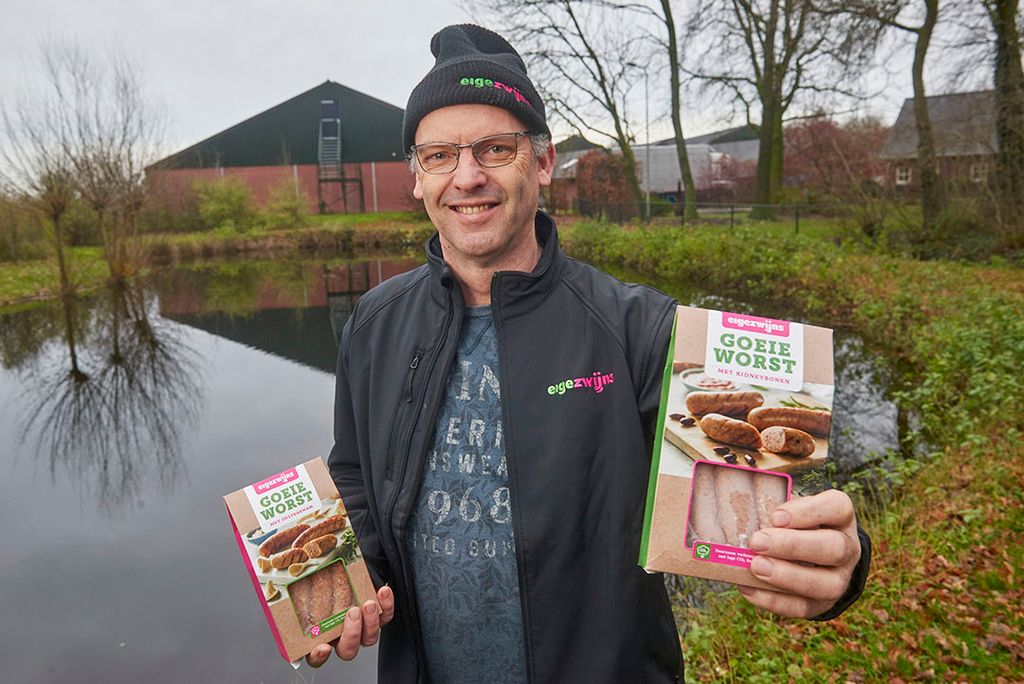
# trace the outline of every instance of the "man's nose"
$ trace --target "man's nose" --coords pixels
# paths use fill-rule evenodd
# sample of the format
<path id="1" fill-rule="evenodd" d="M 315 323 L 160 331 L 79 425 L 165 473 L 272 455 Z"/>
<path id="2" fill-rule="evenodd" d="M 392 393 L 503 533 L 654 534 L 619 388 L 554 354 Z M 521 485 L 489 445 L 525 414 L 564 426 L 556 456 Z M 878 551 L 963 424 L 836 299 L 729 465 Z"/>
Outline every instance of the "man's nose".
<path id="1" fill-rule="evenodd" d="M 453 183 L 454 187 L 462 191 L 472 190 L 486 184 L 487 182 L 487 177 L 482 167 L 474 156 L 471 148 L 464 148 L 459 150 L 460 156 L 458 164 L 454 172 Z"/>

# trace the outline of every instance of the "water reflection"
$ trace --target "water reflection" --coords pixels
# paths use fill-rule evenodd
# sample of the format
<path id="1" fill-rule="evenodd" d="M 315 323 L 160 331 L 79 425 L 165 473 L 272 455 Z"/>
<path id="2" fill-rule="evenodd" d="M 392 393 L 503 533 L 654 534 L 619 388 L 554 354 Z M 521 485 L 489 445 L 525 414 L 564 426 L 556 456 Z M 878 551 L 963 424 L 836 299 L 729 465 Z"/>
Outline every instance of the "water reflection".
<path id="1" fill-rule="evenodd" d="M 64 297 L 55 310 L 47 308 L 0 317 L 0 329 L 13 332 L 0 339 L 5 366 L 16 369 L 22 380 L 19 438 L 36 454 L 46 459 L 52 479 L 62 472 L 84 497 L 94 500 L 106 514 L 133 507 L 142 499 L 139 495 L 144 484 L 155 481 L 163 492 L 169 492 L 184 474 L 180 436 L 194 427 L 203 405 L 201 365 L 194 351 L 183 341 L 179 333 L 156 316 L 154 301 L 136 284 L 119 285 L 86 302 Z"/>
<path id="2" fill-rule="evenodd" d="M 243 263 L 217 262 L 157 273 L 151 278 L 150 285 L 159 293 L 161 316 L 235 342 L 333 374 L 336 362 L 338 336 L 361 295 L 384 280 L 409 270 L 423 262 L 419 259 L 378 259 L 358 262 L 293 262 L 255 261 Z"/>
<path id="3" fill-rule="evenodd" d="M 366 287 L 399 270 L 402 262 L 245 262 L 194 265 L 158 274 L 142 289 L 106 291 L 68 303 L 52 302 L 0 316 L 0 519 L 18 521 L 5 532 L 5 552 L 0 555 L 0 614 L 9 617 L 0 647 L 3 682 L 124 681 L 310 682 L 323 680 L 374 682 L 376 649 L 368 649 L 353 663 L 332 662 L 321 671 L 292 670 L 279 656 L 234 543 L 221 497 L 227 492 L 312 456 L 325 455 L 331 443 L 335 335 Z M 52 634 L 60 626 L 43 659 L 35 657 L 40 634 Z"/>

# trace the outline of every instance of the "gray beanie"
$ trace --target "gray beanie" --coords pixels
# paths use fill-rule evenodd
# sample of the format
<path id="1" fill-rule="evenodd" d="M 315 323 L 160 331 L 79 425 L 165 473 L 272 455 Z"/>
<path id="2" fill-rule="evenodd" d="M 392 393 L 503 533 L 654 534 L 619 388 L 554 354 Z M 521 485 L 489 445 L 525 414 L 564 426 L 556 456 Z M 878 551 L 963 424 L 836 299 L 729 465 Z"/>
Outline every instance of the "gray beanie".
<path id="1" fill-rule="evenodd" d="M 531 133 L 551 134 L 546 122 L 543 103 L 527 74 L 525 64 L 514 48 L 500 35 L 476 25 L 464 24 L 445 27 L 432 37 L 430 50 L 435 57 L 435 65 L 412 91 L 405 110 L 403 126 L 403 145 L 407 153 L 415 141 L 415 133 L 421 119 L 433 110 L 448 106 L 462 104 L 486 104 L 506 109 L 522 121 Z"/>

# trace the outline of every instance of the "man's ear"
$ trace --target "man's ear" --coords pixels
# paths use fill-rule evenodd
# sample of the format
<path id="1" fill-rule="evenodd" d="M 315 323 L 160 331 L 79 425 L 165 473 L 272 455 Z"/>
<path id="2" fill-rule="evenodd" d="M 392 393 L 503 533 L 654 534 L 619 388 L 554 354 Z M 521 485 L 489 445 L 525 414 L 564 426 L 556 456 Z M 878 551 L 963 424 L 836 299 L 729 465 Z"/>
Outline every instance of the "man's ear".
<path id="1" fill-rule="evenodd" d="M 551 185 L 555 161 L 555 150 L 553 144 L 549 142 L 547 149 L 544 154 L 537 158 L 538 168 L 538 174 L 539 186 L 544 187 Z"/>
<path id="2" fill-rule="evenodd" d="M 421 182 L 421 175 L 418 169 L 414 172 L 415 182 L 413 190 L 413 195 L 415 199 L 422 200 L 423 198 L 423 192 Z"/>

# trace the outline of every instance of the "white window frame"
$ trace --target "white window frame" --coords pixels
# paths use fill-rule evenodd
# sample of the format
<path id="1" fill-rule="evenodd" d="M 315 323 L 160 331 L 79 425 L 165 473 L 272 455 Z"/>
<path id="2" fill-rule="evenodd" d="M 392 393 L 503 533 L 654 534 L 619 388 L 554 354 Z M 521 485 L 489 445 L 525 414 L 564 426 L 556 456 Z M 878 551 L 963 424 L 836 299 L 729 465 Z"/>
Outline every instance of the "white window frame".
<path id="1" fill-rule="evenodd" d="M 910 166 L 899 165 L 895 168 L 894 175 L 894 179 L 895 185 L 901 186 L 910 184 L 912 177 L 912 170 Z"/>
<path id="2" fill-rule="evenodd" d="M 989 162 L 973 162 L 970 166 L 969 178 L 976 183 L 983 183 L 987 181 L 990 168 Z"/>

